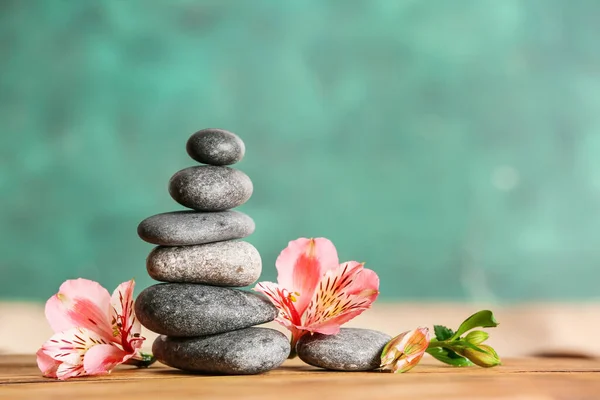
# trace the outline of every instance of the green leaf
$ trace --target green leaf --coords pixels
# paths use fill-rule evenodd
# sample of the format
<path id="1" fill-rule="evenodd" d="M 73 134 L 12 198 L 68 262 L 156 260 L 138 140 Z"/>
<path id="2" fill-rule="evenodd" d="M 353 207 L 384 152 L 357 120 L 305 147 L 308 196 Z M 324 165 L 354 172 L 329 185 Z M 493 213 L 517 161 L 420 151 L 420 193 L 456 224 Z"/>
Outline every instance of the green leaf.
<path id="1" fill-rule="evenodd" d="M 437 340 L 440 341 L 444 341 L 450 339 L 454 334 L 454 332 L 450 329 L 442 325 L 434 325 L 434 332 Z"/>
<path id="2" fill-rule="evenodd" d="M 498 324 L 494 317 L 492 311 L 487 310 L 483 310 L 474 314 L 465 320 L 460 326 L 456 332 L 452 337 L 452 339 L 458 338 L 464 333 L 472 329 L 479 327 L 494 327 L 498 326 Z"/>
<path id="3" fill-rule="evenodd" d="M 140 352 L 133 357 L 127 360 L 124 364 L 129 365 L 137 366 L 139 368 L 147 368 L 155 362 L 156 362 L 156 358 L 152 355 L 153 354 Z"/>
<path id="4" fill-rule="evenodd" d="M 470 366 L 475 365 L 466 358 L 459 355 L 453 351 L 445 348 L 435 347 L 427 350 L 427 353 L 436 359 L 442 362 L 453 366 L 462 367 Z"/>

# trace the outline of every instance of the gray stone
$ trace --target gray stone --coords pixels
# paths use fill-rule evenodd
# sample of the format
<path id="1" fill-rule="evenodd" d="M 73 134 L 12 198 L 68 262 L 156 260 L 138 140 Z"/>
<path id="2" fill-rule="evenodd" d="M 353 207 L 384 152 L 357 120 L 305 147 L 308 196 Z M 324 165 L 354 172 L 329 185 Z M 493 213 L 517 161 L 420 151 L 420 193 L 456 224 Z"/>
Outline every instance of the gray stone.
<path id="1" fill-rule="evenodd" d="M 253 190 L 253 185 L 249 177 L 241 171 L 232 168 L 221 166 L 197 166 L 184 169 L 174 174 L 169 183 L 169 193 L 174 200 L 186 207 L 201 211 L 221 211 L 237 207 L 243 204 L 251 197 Z"/>
<path id="2" fill-rule="evenodd" d="M 135 303 L 135 313 L 142 325 L 154 332 L 170 336 L 183 337 L 203 336 L 240 329 L 272 321 L 277 315 L 277 309 L 264 297 L 253 292 L 221 287 L 183 283 L 164 283 L 151 286 L 142 291 L 138 296 Z"/>
<path id="3" fill-rule="evenodd" d="M 237 163 L 244 157 L 245 151 L 245 146 L 242 140 L 236 134 L 220 129 L 211 128 L 201 130 L 193 134 L 189 139 L 186 146 L 188 154 L 195 160 L 201 163 L 212 165 L 229 165 Z"/>
<path id="4" fill-rule="evenodd" d="M 166 246 L 180 246 L 195 245 L 228 240 L 243 238 L 248 236 L 254 232 L 255 226 L 254 221 L 248 215 L 235 211 L 230 211 L 206 213 L 190 211 L 179 211 L 155 215 L 144 220 L 138 225 L 138 234 L 144 241 L 154 244 Z"/>
<path id="5" fill-rule="evenodd" d="M 153 344 L 152 351 L 155 357 L 161 362 L 172 367 L 188 371 L 201 373 L 238 375 L 245 374 L 259 374 L 276 368 L 284 362 L 290 353 L 290 345 L 286 336 L 278 331 L 266 328 L 248 328 L 240 330 L 202 337 L 192 338 L 178 338 L 162 336 L 157 337 Z"/>
<path id="6" fill-rule="evenodd" d="M 227 241 L 201 245 L 178 247 L 156 247 L 148 256 L 146 265 L 149 275 L 156 280 L 166 282 L 202 283 L 211 285 L 240 287 L 250 285 L 259 278 L 262 267 L 261 257 L 256 248 L 249 243 L 240 241 Z"/>
<path id="7" fill-rule="evenodd" d="M 392 338 L 388 335 L 374 330 L 351 328 L 342 328 L 337 335 L 325 335 L 321 334 L 305 335 L 298 341 L 296 348 L 299 358 L 311 365 L 331 370 L 350 371 L 364 371 L 376 369 L 380 366 L 380 357 L 384 347 Z"/>

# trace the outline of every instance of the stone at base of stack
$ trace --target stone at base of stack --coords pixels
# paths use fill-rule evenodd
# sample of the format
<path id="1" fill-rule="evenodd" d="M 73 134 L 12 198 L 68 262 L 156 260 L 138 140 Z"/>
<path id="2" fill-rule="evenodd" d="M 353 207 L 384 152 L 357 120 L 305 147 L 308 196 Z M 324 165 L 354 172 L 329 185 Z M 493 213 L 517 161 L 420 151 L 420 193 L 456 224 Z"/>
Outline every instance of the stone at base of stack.
<path id="1" fill-rule="evenodd" d="M 194 210 L 159 214 L 148 218 L 139 224 L 138 233 L 143 240 L 158 245 L 147 258 L 148 273 L 154 279 L 165 282 L 148 287 L 136 299 L 135 308 L 136 316 L 145 327 L 160 334 L 153 344 L 153 353 L 160 362 L 178 369 L 194 372 L 225 374 L 257 374 L 279 367 L 290 353 L 290 343 L 285 335 L 273 329 L 252 327 L 275 319 L 278 311 L 267 299 L 257 293 L 231 288 L 246 286 L 255 282 L 261 273 L 262 265 L 259 253 L 250 243 L 235 240 L 249 236 L 254 230 L 254 222 L 248 215 L 228 209 L 244 204 L 252 195 L 252 182 L 243 172 L 225 166 L 243 159 L 245 147 L 241 139 L 229 132 L 217 129 L 207 129 L 196 133 L 187 142 L 187 152 L 193 159 L 210 165 L 187 168 L 175 174 L 170 182 L 169 191 L 174 200 Z"/>
<path id="2" fill-rule="evenodd" d="M 208 336 L 189 338 L 179 338 L 164 336 L 159 336 L 155 341 L 152 348 L 153 353 L 160 362 L 173 367 L 194 372 L 228 374 L 256 374 L 268 371 L 277 367 L 290 355 L 290 342 L 282 332 L 267 328 L 251 327 L 243 329 Z"/>

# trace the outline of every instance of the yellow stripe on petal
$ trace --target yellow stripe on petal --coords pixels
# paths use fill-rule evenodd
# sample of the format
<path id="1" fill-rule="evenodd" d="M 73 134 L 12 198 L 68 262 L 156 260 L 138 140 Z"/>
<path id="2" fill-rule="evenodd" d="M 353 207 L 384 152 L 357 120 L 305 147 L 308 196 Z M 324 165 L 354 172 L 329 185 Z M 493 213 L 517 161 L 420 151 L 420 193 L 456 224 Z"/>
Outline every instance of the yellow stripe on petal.
<path id="1" fill-rule="evenodd" d="M 316 251 L 315 240 L 314 238 L 310 238 L 307 247 L 306 252 L 306 256 L 309 258 L 314 258 L 316 255 Z"/>

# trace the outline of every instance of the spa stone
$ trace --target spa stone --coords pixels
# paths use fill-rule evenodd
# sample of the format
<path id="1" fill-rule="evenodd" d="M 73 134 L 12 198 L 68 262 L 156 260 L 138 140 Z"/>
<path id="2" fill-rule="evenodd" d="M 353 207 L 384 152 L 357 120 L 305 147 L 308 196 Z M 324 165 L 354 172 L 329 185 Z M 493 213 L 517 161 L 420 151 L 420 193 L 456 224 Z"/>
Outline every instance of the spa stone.
<path id="1" fill-rule="evenodd" d="M 183 370 L 198 373 L 240 375 L 263 373 L 278 367 L 285 361 L 291 351 L 289 341 L 285 335 L 278 331 L 266 328 L 247 328 L 236 331 L 196 338 L 179 338 L 160 336 L 156 338 L 152 350 L 155 357 L 161 362 L 169 366 Z"/>
<path id="2" fill-rule="evenodd" d="M 187 142 L 186 149 L 190 157 L 201 163 L 218 166 L 235 164 L 243 158 L 245 153 L 245 147 L 244 143 L 238 136 L 231 132 L 220 129 L 210 128 L 201 130 L 193 134 Z"/>
<path id="3" fill-rule="evenodd" d="M 151 216 L 140 223 L 138 227 L 138 234 L 144 241 L 154 244 L 166 246 L 180 246 L 195 245 L 247 237 L 254 232 L 255 226 L 254 221 L 247 215 L 237 211 L 229 211 L 206 213 L 191 211 L 175 211 Z"/>
<path id="4" fill-rule="evenodd" d="M 253 185 L 249 177 L 244 173 L 238 170 L 227 167 L 213 166 L 197 166 L 184 169 L 174 174 L 169 183 L 169 192 L 172 198 L 180 204 L 186 207 L 200 211 L 222 211 L 243 205 L 251 197 L 253 190 Z"/>
<path id="5" fill-rule="evenodd" d="M 202 336 L 242 329 L 274 320 L 278 312 L 274 305 L 264 297 L 253 292 L 229 288 L 187 283 L 163 283 L 148 287 L 139 294 L 135 302 L 135 313 L 142 325 L 154 332 L 170 336 L 183 337 Z"/>
<path id="6" fill-rule="evenodd" d="M 391 339 L 389 335 L 373 330 L 353 328 L 341 328 L 339 333 L 335 335 L 314 334 L 301 337 L 297 344 L 296 349 L 299 358 L 310 365 L 332 370 L 345 371 L 366 371 L 376 369 L 380 366 L 380 357 L 384 347 Z"/>
<path id="7" fill-rule="evenodd" d="M 218 286 L 240 287 L 252 284 L 259 278 L 262 267 L 261 257 L 256 248 L 249 243 L 241 241 L 226 241 L 201 245 L 176 247 L 156 247 L 149 255 L 147 259 L 147 271 L 152 278 L 159 281 L 170 282 L 200 283 Z"/>

